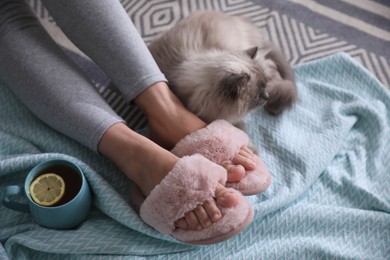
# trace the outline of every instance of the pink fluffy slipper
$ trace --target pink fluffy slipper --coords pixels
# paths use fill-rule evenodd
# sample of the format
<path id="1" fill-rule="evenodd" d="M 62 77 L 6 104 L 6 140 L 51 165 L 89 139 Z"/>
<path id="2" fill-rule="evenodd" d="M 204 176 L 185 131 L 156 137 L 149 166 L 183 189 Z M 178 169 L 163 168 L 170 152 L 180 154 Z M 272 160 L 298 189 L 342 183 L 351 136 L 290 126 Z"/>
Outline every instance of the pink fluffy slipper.
<path id="1" fill-rule="evenodd" d="M 215 189 L 218 183 L 225 184 L 227 176 L 224 168 L 208 160 L 199 154 L 189 156 L 185 156 L 178 161 L 174 167 L 162 181 L 152 191 L 142 204 L 140 208 L 140 216 L 142 220 L 160 232 L 171 235 L 178 240 L 186 243 L 200 245 L 211 244 L 223 241 L 233 236 L 241 231 L 249 225 L 253 219 L 253 209 L 249 202 L 237 191 L 232 188 L 232 192 L 236 192 L 240 199 L 238 205 L 232 208 L 220 208 L 223 217 L 212 225 L 199 231 L 189 230 L 184 230 L 175 228 L 175 222 L 187 213 L 206 201 L 214 198 Z"/>
<path id="2" fill-rule="evenodd" d="M 180 157 L 197 153 L 201 154 L 208 159 L 220 165 L 227 161 L 232 160 L 241 147 L 249 144 L 249 138 L 245 132 L 235 127 L 225 120 L 216 120 L 204 128 L 198 130 L 188 135 L 178 142 L 171 152 L 179 157 Z M 231 187 L 238 190 L 245 195 L 253 195 L 262 192 L 268 188 L 272 179 L 264 162 L 257 157 L 256 164 L 256 169 L 252 171 L 246 171 L 246 175 L 239 182 L 229 183 L 231 182 L 226 183 L 225 187 Z"/>

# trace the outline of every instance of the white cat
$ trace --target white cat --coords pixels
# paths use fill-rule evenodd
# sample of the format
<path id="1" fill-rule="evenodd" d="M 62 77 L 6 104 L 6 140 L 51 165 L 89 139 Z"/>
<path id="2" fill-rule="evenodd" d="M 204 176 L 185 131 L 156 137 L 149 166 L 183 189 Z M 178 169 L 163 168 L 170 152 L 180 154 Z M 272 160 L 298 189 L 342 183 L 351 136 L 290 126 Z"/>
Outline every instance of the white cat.
<path id="1" fill-rule="evenodd" d="M 265 38 L 260 29 L 243 17 L 229 16 L 220 12 L 207 11 L 193 13 L 179 22 L 171 29 L 164 33 L 150 44 L 149 48 L 158 65 L 167 78 L 175 94 L 180 98 L 187 108 L 208 123 L 217 119 L 224 119 L 236 124 L 251 110 L 259 106 L 265 105 L 265 109 L 274 114 L 281 112 L 283 108 L 291 106 L 297 98 L 297 90 L 292 69 L 281 53 Z"/>

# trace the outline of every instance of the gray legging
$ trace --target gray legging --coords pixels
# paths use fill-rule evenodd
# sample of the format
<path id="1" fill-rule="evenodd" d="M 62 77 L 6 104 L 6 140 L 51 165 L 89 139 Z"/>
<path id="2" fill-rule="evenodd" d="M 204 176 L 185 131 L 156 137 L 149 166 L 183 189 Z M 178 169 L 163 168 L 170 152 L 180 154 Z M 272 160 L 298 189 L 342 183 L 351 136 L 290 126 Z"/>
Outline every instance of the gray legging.
<path id="1" fill-rule="evenodd" d="M 123 121 L 109 106 L 94 88 L 90 81 L 74 63 L 64 54 L 39 23 L 29 7 L 23 0 L 1 0 L 0 5 L 0 76 L 25 105 L 44 122 L 57 130 L 96 151 L 101 137 L 108 128 L 114 124 Z M 166 80 L 153 59 L 145 44 L 118 0 L 42 0 L 45 6 L 63 31 L 73 43 L 94 61 L 111 79 L 117 86 L 126 100 L 130 101 L 153 83 Z"/>

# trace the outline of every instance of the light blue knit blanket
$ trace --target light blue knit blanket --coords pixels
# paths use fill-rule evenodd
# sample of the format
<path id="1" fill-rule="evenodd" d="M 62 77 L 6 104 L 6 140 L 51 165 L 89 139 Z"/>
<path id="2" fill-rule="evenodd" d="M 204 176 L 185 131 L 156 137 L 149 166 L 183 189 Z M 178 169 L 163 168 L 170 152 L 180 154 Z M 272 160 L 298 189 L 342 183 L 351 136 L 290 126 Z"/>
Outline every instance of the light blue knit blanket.
<path id="1" fill-rule="evenodd" d="M 0 193 L 5 185 L 21 184 L 28 171 L 38 163 L 51 158 L 66 158 L 80 165 L 85 172 L 94 194 L 94 206 L 87 220 L 78 229 L 67 231 L 50 230 L 36 225 L 28 214 L 14 212 L 0 205 L 0 258 L 25 259 L 121 259 L 151 257 L 165 259 L 314 259 L 322 258 L 363 259 L 390 259 L 390 94 L 374 77 L 347 55 L 339 54 L 295 67 L 299 92 L 299 101 L 293 109 L 273 118 L 259 109 L 247 117 L 250 134 L 260 149 L 261 155 L 273 176 L 273 182 L 270 188 L 261 195 L 248 197 L 255 209 L 255 220 L 246 230 L 230 240 L 216 245 L 196 247 L 178 243 L 166 235 L 162 235 L 145 225 L 128 205 L 129 181 L 113 164 L 48 127 L 29 112 L 4 85 L 0 85 Z"/>

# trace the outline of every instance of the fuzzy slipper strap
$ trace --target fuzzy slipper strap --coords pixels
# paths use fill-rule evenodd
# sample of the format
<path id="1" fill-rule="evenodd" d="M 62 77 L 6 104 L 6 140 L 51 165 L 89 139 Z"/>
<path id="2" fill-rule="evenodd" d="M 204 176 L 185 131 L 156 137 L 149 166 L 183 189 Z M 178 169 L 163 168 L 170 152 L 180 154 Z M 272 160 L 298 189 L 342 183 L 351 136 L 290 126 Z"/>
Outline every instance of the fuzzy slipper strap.
<path id="1" fill-rule="evenodd" d="M 249 138 L 245 132 L 233 126 L 225 120 L 216 120 L 204 128 L 200 129 L 195 132 L 188 135 L 178 142 L 171 152 L 179 157 L 180 157 L 197 153 L 201 154 L 208 159 L 220 165 L 221 165 L 228 160 L 232 160 L 241 147 L 249 144 Z"/>
<path id="2" fill-rule="evenodd" d="M 228 122 L 223 120 L 216 120 L 204 128 L 198 130 L 188 135 L 178 142 L 171 152 L 179 157 L 192 154 L 199 153 L 211 161 L 221 165 L 228 161 L 231 161 L 242 146 L 247 146 L 249 143 L 249 137 L 245 132 L 235 127 Z M 272 179 L 263 161 L 258 156 L 256 159 L 256 168 L 251 171 L 247 170 L 243 179 L 234 183 L 229 182 L 224 185 L 238 190 L 245 195 L 253 195 L 262 192 L 268 188 Z"/>
<path id="3" fill-rule="evenodd" d="M 152 191 L 141 206 L 140 211 L 140 216 L 143 221 L 162 233 L 169 234 L 178 240 L 186 243 L 200 245 L 212 244 L 226 240 L 237 234 L 247 227 L 253 220 L 254 213 L 251 205 L 239 191 L 228 188 L 228 192 L 235 193 L 238 200 L 238 204 L 230 208 L 223 208 L 218 206 L 222 214 L 222 218 L 209 227 L 198 230 L 184 230 L 175 228 L 175 222 L 189 212 L 195 209 L 198 205 L 202 205 L 207 200 L 213 200 L 215 196 L 215 190 L 218 183 L 224 184 L 226 181 L 226 170 L 222 167 L 208 160 L 200 155 L 196 154 L 191 156 L 186 156 L 180 159 L 168 175 Z"/>
<path id="4" fill-rule="evenodd" d="M 140 211 L 140 216 L 146 223 L 163 233 L 171 234 L 175 227 L 175 222 L 197 206 L 202 204 L 208 199 L 213 199 L 215 190 L 218 183 L 225 184 L 226 180 L 226 170 L 222 167 L 209 161 L 200 155 L 196 154 L 191 156 L 186 156 L 180 159 L 168 175 L 152 191 L 141 206 Z"/>

